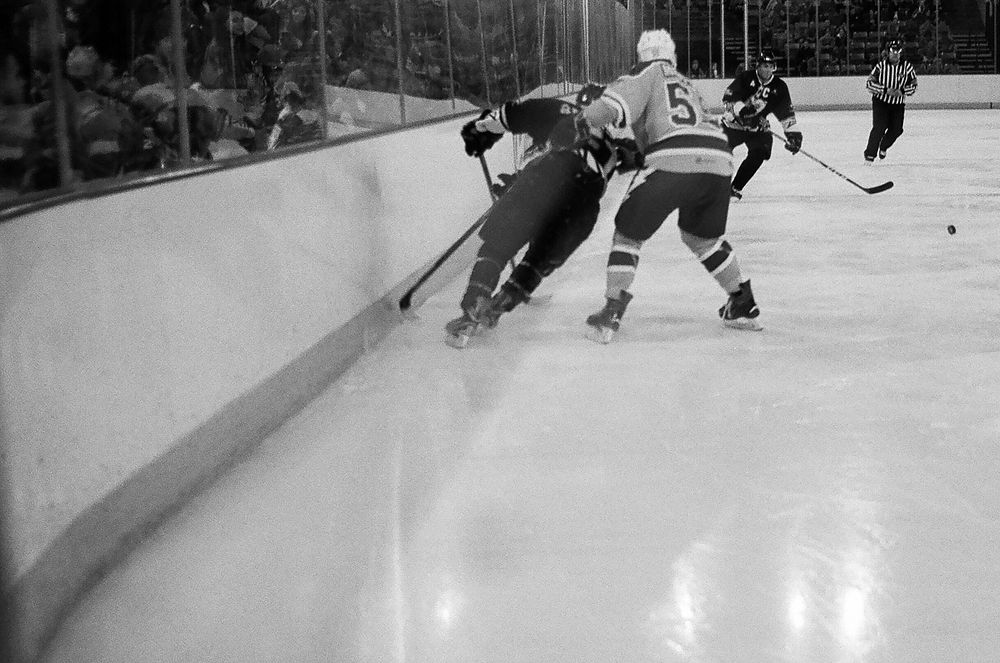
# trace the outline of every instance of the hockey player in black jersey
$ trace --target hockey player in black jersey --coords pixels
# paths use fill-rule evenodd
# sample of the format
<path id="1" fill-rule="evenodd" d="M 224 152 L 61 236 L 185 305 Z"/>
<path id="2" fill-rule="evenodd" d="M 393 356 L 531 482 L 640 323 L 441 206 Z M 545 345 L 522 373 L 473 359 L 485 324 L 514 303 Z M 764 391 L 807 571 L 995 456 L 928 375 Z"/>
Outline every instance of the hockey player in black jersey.
<path id="1" fill-rule="evenodd" d="M 767 115 L 772 113 L 780 123 L 785 134 L 786 148 L 794 155 L 802 146 L 802 134 L 796 127 L 796 119 L 793 104 L 785 81 L 775 75 L 776 63 L 770 51 L 762 51 L 758 57 L 755 69 L 738 74 L 725 90 L 723 97 L 725 109 L 722 124 L 731 148 L 746 143 L 748 153 L 732 180 L 731 196 L 738 201 L 742 196 L 742 190 L 766 160 L 771 157 L 773 140 Z"/>
<path id="2" fill-rule="evenodd" d="M 464 348 L 470 337 L 480 329 L 494 327 L 499 317 L 528 299 L 543 279 L 564 263 L 591 233 L 599 214 L 599 202 L 614 171 L 641 167 L 641 157 L 633 141 L 607 136 L 579 136 L 575 119 L 579 109 L 601 94 L 603 87 L 591 84 L 581 89 L 576 104 L 557 99 L 536 99 L 508 102 L 493 110 L 484 111 L 480 118 L 465 124 L 461 133 L 468 155 L 478 157 L 495 144 L 505 132 L 529 134 L 536 144 L 549 146 L 526 165 L 494 204 L 478 233 L 484 243 L 479 251 L 460 304 L 462 315 L 446 324 L 446 341 L 453 347 Z M 504 267 L 526 244 L 529 248 L 500 289 L 494 293 Z"/>
<path id="3" fill-rule="evenodd" d="M 872 127 L 864 153 L 865 161 L 870 165 L 877 155 L 881 159 L 885 158 L 888 150 L 903 133 L 903 127 L 906 97 L 914 94 L 917 87 L 917 77 L 912 65 L 902 59 L 903 45 L 897 38 L 888 43 L 886 57 L 875 65 L 866 82 L 866 88 L 872 95 Z"/>

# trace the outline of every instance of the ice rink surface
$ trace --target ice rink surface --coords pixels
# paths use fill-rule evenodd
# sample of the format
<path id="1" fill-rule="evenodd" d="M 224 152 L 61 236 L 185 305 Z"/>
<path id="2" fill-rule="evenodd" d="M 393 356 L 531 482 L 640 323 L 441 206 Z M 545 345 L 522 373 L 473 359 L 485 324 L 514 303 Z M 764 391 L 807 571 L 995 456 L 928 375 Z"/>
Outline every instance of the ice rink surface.
<path id="1" fill-rule="evenodd" d="M 774 153 L 730 210 L 728 236 L 755 288 L 764 332 L 723 329 L 716 315 L 726 296 L 682 244 L 672 217 L 643 248 L 633 299 L 615 341 L 603 347 L 584 339 L 584 317 L 601 306 L 613 215 L 627 180 L 617 181 L 604 199 L 602 217 L 589 241 L 540 288 L 552 301 L 517 309 L 462 352 L 443 344 L 443 324 L 456 314 L 464 277 L 441 292 L 246 460 L 172 519 L 94 589 L 69 617 L 45 660 L 51 663 L 178 662 L 643 663 L 996 663 L 1000 645 L 1000 110 L 907 111 L 905 133 L 883 163 L 862 165 L 870 112 L 800 112 L 805 150 L 868 187 L 892 179 L 893 190 L 869 196 L 802 155 L 790 156 L 776 141 Z"/>

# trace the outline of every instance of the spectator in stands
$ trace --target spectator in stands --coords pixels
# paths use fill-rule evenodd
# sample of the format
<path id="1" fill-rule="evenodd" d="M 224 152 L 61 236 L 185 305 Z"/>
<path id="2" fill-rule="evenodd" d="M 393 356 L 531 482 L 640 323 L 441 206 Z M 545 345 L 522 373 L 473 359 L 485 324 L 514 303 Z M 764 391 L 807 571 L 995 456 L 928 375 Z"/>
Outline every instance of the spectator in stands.
<path id="1" fill-rule="evenodd" d="M 902 25 L 897 11 L 888 22 L 886 26 L 886 36 L 890 39 L 899 38 Z"/>
<path id="2" fill-rule="evenodd" d="M 322 128 L 320 124 L 320 117 L 317 112 L 306 107 L 305 97 L 297 84 L 293 82 L 287 82 L 283 84 L 280 96 L 284 104 L 279 114 L 278 119 L 271 132 L 266 149 L 271 150 L 293 144 L 319 140 L 322 136 Z"/>
<path id="3" fill-rule="evenodd" d="M 705 78 L 705 73 L 702 69 L 698 59 L 692 59 L 688 74 L 688 78 L 694 79 L 701 78 Z"/>
<path id="4" fill-rule="evenodd" d="M 308 54 L 313 52 L 316 47 L 317 32 L 310 14 L 310 8 L 308 4 L 300 0 L 296 0 L 290 7 L 286 15 L 280 41 L 282 48 L 288 52 L 288 57 L 293 58 L 301 57 L 298 54 Z"/>
<path id="5" fill-rule="evenodd" d="M 3 68 L 0 74 L 0 201 L 16 196 L 26 172 L 27 151 L 33 142 L 33 129 L 31 108 L 26 102 L 26 82 L 22 75 L 20 65 L 14 55 L 8 55 L 2 62 Z"/>
<path id="6" fill-rule="evenodd" d="M 69 53 L 66 63 L 67 78 L 75 93 L 72 99 L 73 113 L 70 119 L 75 123 L 75 133 L 78 139 L 74 161 L 80 169 L 84 179 L 113 177 L 126 171 L 133 164 L 138 162 L 143 140 L 141 127 L 129 108 L 104 93 L 104 86 L 111 74 L 92 47 L 78 46 Z"/>
<path id="7" fill-rule="evenodd" d="M 960 68 L 956 61 L 950 61 L 944 62 L 941 66 L 940 73 L 952 75 L 953 74 L 960 74 L 961 72 Z M 940 62 L 940 57 L 936 59 Z"/>
<path id="8" fill-rule="evenodd" d="M 56 82 L 45 60 L 35 60 L 31 78 L 31 98 L 38 101 L 31 109 L 31 124 L 30 141 L 25 150 L 24 176 L 21 191 L 36 191 L 54 188 L 66 183 L 61 181 L 57 141 L 56 114 L 53 92 Z M 64 80 L 63 97 L 66 101 L 67 135 L 72 156 L 77 153 L 75 146 L 77 139 L 75 131 L 76 123 L 72 121 L 75 109 L 72 104 L 73 96 L 69 87 Z"/>
<path id="9" fill-rule="evenodd" d="M 372 89 L 367 75 L 362 68 L 356 68 L 349 73 L 343 86 L 350 88 L 363 90 Z"/>

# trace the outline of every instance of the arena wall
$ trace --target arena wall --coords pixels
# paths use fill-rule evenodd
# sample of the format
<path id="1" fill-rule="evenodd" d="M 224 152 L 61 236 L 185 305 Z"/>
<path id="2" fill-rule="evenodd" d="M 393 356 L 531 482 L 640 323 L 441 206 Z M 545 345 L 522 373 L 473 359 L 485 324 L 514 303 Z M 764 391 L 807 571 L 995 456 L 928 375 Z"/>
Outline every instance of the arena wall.
<path id="1" fill-rule="evenodd" d="M 3 588 L 16 596 L 22 652 L 33 654 L 76 598 L 157 523 L 299 409 L 399 321 L 398 299 L 414 278 L 481 215 L 490 199 L 479 162 L 465 156 L 458 134 L 463 117 L 274 159 L 50 207 L 0 223 L 0 372 L 7 549 L 14 585 Z M 511 141 L 501 141 L 489 157 L 498 170 L 512 163 Z"/>
<path id="2" fill-rule="evenodd" d="M 918 75 L 918 88 L 916 94 L 907 99 L 907 109 L 1000 108 L 1000 75 Z M 849 110 L 871 108 L 871 96 L 864 87 L 868 76 L 792 78 L 786 79 L 796 110 Z M 722 94 L 731 79 L 698 79 L 696 84 L 708 103 L 721 105 Z"/>
<path id="3" fill-rule="evenodd" d="M 8 535 L 4 554 L 14 574 L 4 591 L 17 599 L 22 655 L 29 661 L 74 601 L 153 527 L 295 413 L 401 320 L 395 303 L 417 276 L 488 207 L 489 198 L 478 161 L 466 157 L 456 134 L 468 115 L 314 149 L 40 208 L 0 223 L 0 429 Z M 1000 76 L 924 76 L 909 108 L 999 107 Z M 868 108 L 863 78 L 788 80 L 798 109 Z M 488 155 L 494 174 L 511 169 L 513 141 L 501 141 Z M 708 100 L 720 100 L 727 80 L 697 81 Z"/>

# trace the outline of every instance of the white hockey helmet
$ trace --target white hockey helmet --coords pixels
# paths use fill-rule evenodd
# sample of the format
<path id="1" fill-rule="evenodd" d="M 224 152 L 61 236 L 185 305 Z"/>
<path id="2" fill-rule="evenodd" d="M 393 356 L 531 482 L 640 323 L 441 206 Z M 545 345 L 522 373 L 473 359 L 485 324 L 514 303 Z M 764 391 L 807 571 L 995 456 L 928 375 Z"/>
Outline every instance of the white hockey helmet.
<path id="1" fill-rule="evenodd" d="M 669 32 L 662 29 L 646 30 L 641 34 L 637 44 L 637 54 L 640 62 L 646 62 L 654 60 L 667 60 L 676 65 L 676 45 Z"/>

